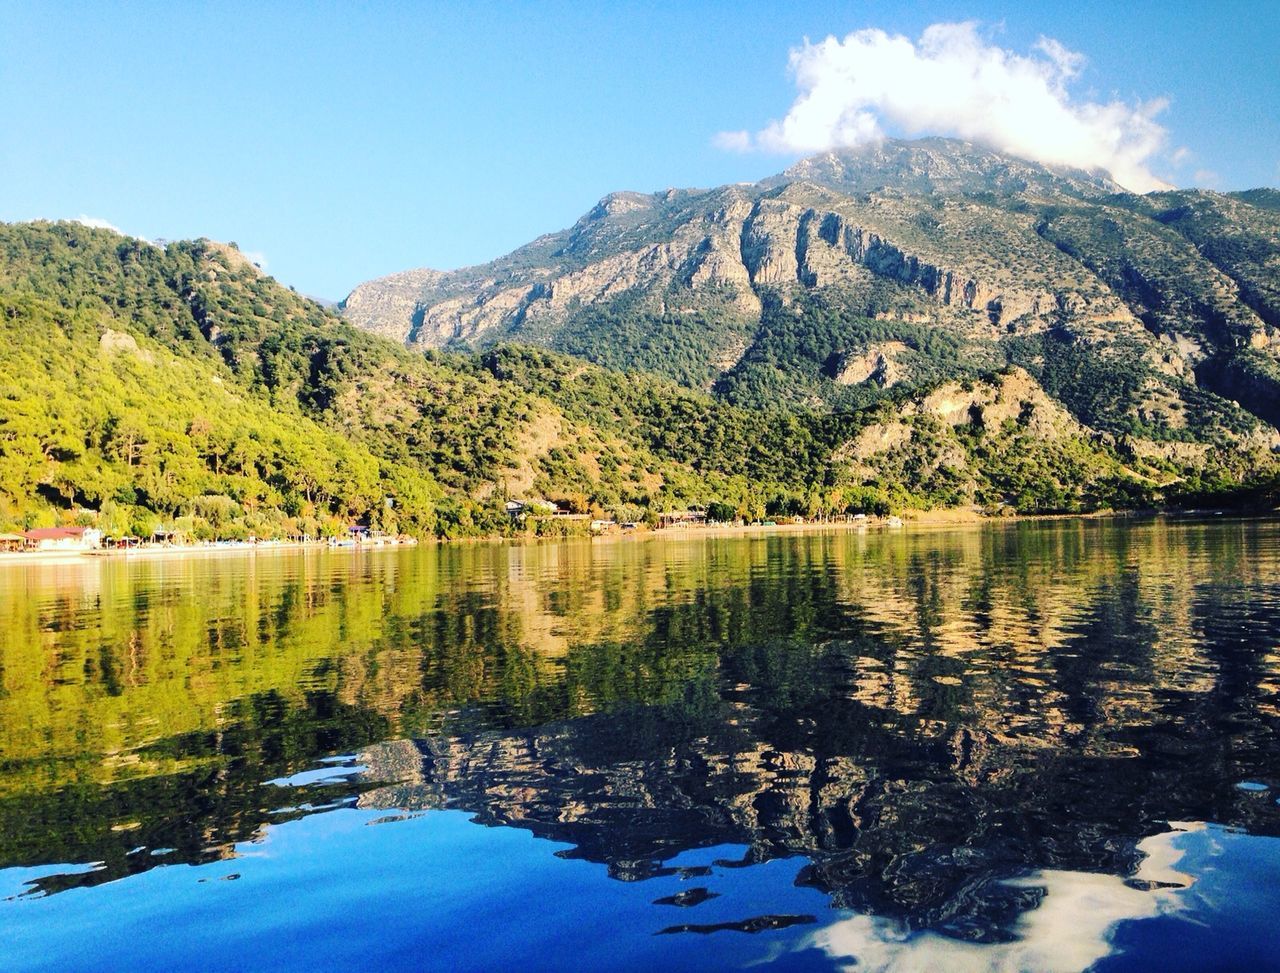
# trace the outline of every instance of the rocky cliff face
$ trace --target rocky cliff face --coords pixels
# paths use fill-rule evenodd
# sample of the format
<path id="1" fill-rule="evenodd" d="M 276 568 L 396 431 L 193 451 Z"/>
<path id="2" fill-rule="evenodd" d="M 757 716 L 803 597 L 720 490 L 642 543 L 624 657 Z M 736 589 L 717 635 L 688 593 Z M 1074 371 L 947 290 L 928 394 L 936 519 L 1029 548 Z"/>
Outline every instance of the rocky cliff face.
<path id="1" fill-rule="evenodd" d="M 401 341 L 405 340 L 419 310 L 420 295 L 444 276 L 441 272 L 428 269 L 419 269 L 396 274 L 357 286 L 342 302 L 342 310 L 346 318 L 362 329 Z"/>
<path id="2" fill-rule="evenodd" d="M 1053 243 L 1036 235 L 1031 222 L 966 202 L 942 203 L 928 219 L 921 219 L 916 202 L 893 196 L 855 199 L 810 182 L 793 182 L 777 188 L 735 187 L 703 193 L 634 198 L 607 197 L 570 230 L 556 236 L 554 245 L 534 244 L 541 254 L 519 252 L 485 267 L 453 272 L 411 271 L 361 285 L 343 303 L 345 315 L 361 327 L 430 348 L 458 339 L 480 342 L 531 333 L 547 341 L 572 316 L 624 296 L 640 297 L 651 311 L 680 313 L 713 304 L 747 318 L 759 316 L 761 290 L 791 291 L 830 288 L 846 290 L 853 308 L 875 314 L 906 314 L 988 337 L 1013 327 L 1040 327 L 1065 307 L 1087 308 L 1091 315 L 1133 320 L 1121 302 L 1087 293 L 1096 278 L 1065 260 Z M 1008 267 L 1007 252 L 1013 239 L 1036 258 L 1020 268 Z M 878 283 L 891 285 L 892 298 L 881 308 L 870 293 Z"/>

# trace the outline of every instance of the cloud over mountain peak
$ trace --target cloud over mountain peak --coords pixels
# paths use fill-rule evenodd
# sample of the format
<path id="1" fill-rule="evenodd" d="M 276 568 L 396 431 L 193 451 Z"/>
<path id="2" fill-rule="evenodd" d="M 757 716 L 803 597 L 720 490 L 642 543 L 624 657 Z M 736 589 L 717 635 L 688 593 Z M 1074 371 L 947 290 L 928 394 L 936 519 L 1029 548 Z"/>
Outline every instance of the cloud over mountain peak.
<path id="1" fill-rule="evenodd" d="M 744 131 L 718 133 L 713 142 L 723 149 L 805 154 L 865 144 L 883 138 L 888 128 L 906 135 L 934 134 L 956 136 L 1046 164 L 1107 170 L 1119 184 L 1141 193 L 1170 186 L 1151 172 L 1151 162 L 1168 144 L 1167 130 L 1155 120 L 1168 105 L 1163 98 L 1138 103 L 1077 101 L 1068 89 L 1084 67 L 1085 57 L 1051 38 L 1041 37 L 1030 54 L 1018 54 L 985 40 L 976 22 L 931 24 L 916 41 L 872 28 L 815 43 L 807 41 L 790 52 L 790 69 L 799 93 L 787 114 L 754 134 Z"/>

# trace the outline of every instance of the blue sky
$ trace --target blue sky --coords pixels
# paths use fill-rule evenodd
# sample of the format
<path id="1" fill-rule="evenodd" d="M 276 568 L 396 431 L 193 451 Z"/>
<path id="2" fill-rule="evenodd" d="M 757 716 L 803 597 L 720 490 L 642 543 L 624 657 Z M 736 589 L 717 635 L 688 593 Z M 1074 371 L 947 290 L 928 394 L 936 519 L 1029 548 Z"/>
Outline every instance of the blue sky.
<path id="1" fill-rule="evenodd" d="M 1047 62 L 1042 36 L 1085 58 L 1061 60 L 1071 103 L 1132 106 L 1168 99 L 1154 118 L 1165 144 L 1141 163 L 1154 179 L 1228 189 L 1280 184 L 1280 3 L 913 3 L 903 2 L 520 4 L 59 4 L 0 1 L 0 220 L 93 217 L 149 238 L 214 237 L 262 255 L 271 274 L 305 292 L 336 299 L 362 280 L 414 266 L 454 267 L 493 258 L 541 234 L 570 224 L 606 192 L 751 181 L 785 168 L 806 141 L 769 139 L 768 124 L 789 118 L 798 97 L 788 53 L 804 43 L 874 27 L 916 45 L 930 24 L 979 21 L 973 33 L 990 49 Z M 882 104 L 881 132 L 898 135 L 919 105 Z M 819 68 L 839 72 L 838 55 L 863 63 L 864 46 L 826 48 Z"/>

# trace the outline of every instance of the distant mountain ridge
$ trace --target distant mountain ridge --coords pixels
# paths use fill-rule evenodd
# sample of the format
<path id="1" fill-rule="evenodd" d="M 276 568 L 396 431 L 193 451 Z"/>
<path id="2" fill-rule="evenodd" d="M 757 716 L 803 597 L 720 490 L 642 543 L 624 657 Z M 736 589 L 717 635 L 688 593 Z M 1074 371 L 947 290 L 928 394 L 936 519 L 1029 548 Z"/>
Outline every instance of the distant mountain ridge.
<path id="1" fill-rule="evenodd" d="M 571 301 L 593 304 L 619 295 L 664 284 L 683 284 L 694 294 L 725 284 L 735 288 L 727 302 L 740 310 L 759 311 L 752 287 L 788 283 L 786 270 L 803 284 L 805 269 L 774 252 L 773 217 L 805 204 L 838 203 L 838 195 L 866 196 L 873 193 L 959 195 L 978 193 L 1028 193 L 1094 199 L 1123 191 L 1106 177 L 1073 170 L 1056 170 L 950 140 L 930 139 L 917 142 L 889 141 L 855 151 L 826 154 L 798 162 L 783 173 L 754 184 L 741 184 L 710 190 L 668 190 L 660 193 L 614 192 L 605 197 L 569 229 L 541 237 L 498 261 L 454 271 L 412 269 L 360 285 L 340 304 L 346 316 L 356 325 L 416 344 L 435 347 L 456 339 L 482 340 L 496 333 L 517 331 L 531 318 L 563 319 Z M 797 228 L 791 240 L 799 250 L 807 245 Z"/>

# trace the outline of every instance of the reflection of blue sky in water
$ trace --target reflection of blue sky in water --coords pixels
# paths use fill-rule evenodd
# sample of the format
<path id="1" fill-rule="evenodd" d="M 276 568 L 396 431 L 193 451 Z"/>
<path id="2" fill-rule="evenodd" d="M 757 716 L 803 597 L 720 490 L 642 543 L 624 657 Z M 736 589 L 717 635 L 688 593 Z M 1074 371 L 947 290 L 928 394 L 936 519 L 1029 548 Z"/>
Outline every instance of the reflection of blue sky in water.
<path id="1" fill-rule="evenodd" d="M 287 777 L 277 778 L 265 782 L 284 788 L 294 788 L 327 783 L 343 783 L 365 772 L 367 768 L 359 764 L 348 755 L 343 755 L 319 761 L 323 766 L 293 774 Z"/>
<path id="2" fill-rule="evenodd" d="M 892 921 L 830 910 L 824 893 L 796 884 L 804 858 L 731 866 L 747 849 L 729 844 L 686 852 L 669 861 L 666 874 L 635 883 L 609 879 L 600 865 L 565 856 L 570 846 L 534 838 L 521 829 L 479 826 L 463 813 L 434 811 L 395 819 L 349 808 L 267 829 L 260 840 L 238 846 L 236 858 L 202 867 L 164 867 L 100 888 L 14 902 L 5 916 L 6 940 L 21 947 L 0 949 L 0 970 L 93 969 L 95 957 L 110 955 L 126 968 L 180 970 L 229 969 L 361 969 L 375 957 L 378 968 L 394 970 L 577 969 L 830 969 L 910 973 L 934 970 L 1069 973 L 1117 961 L 1116 940 L 1145 936 L 1139 968 L 1179 968 L 1166 945 L 1170 929 L 1139 932 L 1162 921 L 1208 942 L 1178 947 L 1189 970 L 1218 942 L 1232 942 L 1232 916 L 1240 934 L 1255 934 L 1276 894 L 1277 841 L 1198 824 L 1143 839 L 1138 848 L 1146 856 L 1132 878 L 1045 869 L 1019 881 L 1045 891 L 1039 906 L 1022 914 L 1013 927 L 1014 942 L 971 944 L 928 932 L 909 934 Z M 729 923 L 767 914 L 810 915 L 825 928 L 805 924 L 748 934 L 735 931 L 659 933 L 673 925 Z M 657 904 L 658 899 L 701 886 L 717 895 L 691 909 Z M 2 877 L 9 893 L 27 870 L 14 868 Z M 1229 869 L 1217 870 L 1224 856 L 1232 858 Z"/>
<path id="3" fill-rule="evenodd" d="M 773 948 L 787 957 L 814 926 L 807 924 L 749 935 L 737 932 L 659 934 L 674 924 L 730 922 L 781 912 L 827 917 L 827 896 L 794 883 L 804 859 L 777 860 L 731 869 L 713 863 L 741 860 L 747 848 L 725 844 L 683 853 L 667 864 L 701 874 L 670 874 L 640 882 L 617 882 L 602 865 L 563 856 L 571 847 L 512 828 L 479 826 L 465 812 L 435 811 L 393 819 L 386 813 L 346 808 L 267 828 L 258 841 L 240 844 L 233 859 L 205 865 L 161 867 L 93 889 L 11 901 L 0 915 L 0 971 L 100 969 L 105 955 L 117 969 L 181 971 L 234 970 L 501 970 L 743 968 Z M 720 894 L 693 909 L 654 904 L 656 900 L 701 885 Z M 31 869 L 0 870 L 0 888 L 12 895 Z M 830 968 L 822 954 L 812 950 L 797 957 L 803 968 Z"/>

